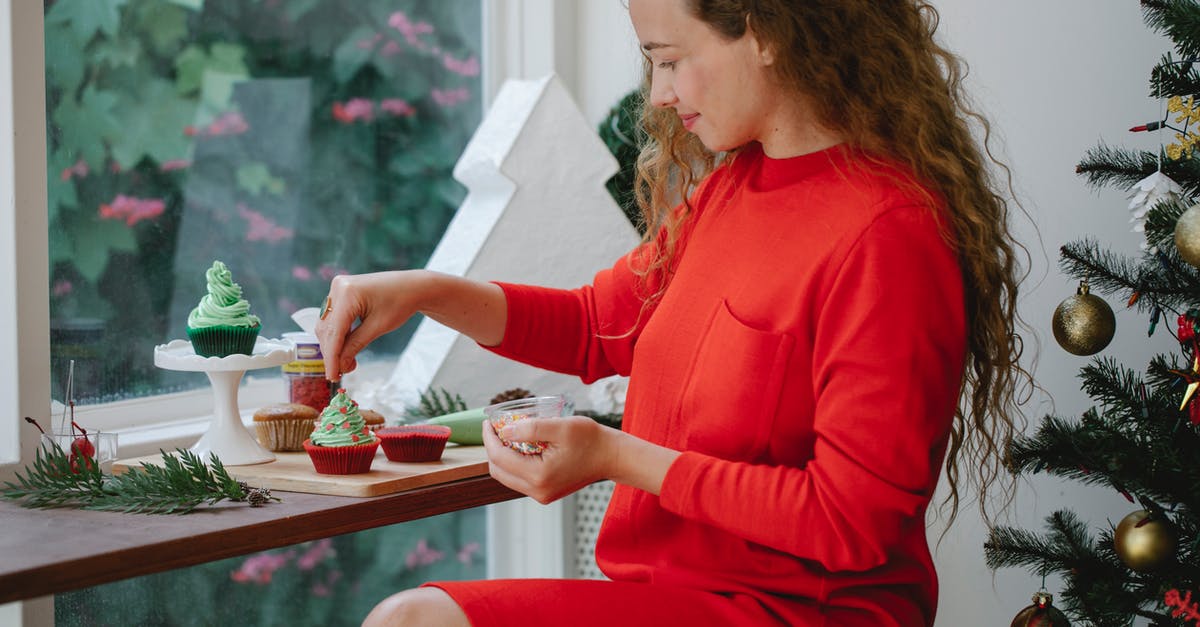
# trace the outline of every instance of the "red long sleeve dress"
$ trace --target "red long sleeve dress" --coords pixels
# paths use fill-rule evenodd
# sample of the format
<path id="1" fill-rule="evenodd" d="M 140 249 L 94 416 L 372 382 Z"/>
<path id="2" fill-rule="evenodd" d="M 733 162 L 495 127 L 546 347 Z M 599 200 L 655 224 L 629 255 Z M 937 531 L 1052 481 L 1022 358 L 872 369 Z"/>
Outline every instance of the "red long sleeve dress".
<path id="1" fill-rule="evenodd" d="M 509 624 L 768 624 L 850 626 L 933 625 L 938 582 L 926 539 L 925 513 L 939 477 L 963 374 L 966 330 L 962 274 L 936 209 L 904 187 L 897 171 L 864 164 L 841 146 L 781 161 L 769 158 L 753 143 L 708 177 L 691 197 L 694 208 L 674 275 L 656 309 L 644 313 L 634 273 L 638 251 L 596 275 L 592 285 L 569 291 L 504 284 L 509 316 L 499 354 L 591 381 L 614 374 L 630 376 L 622 430 L 684 453 L 670 466 L 659 496 L 617 485 L 596 543 L 597 564 L 612 581 L 535 581 L 439 582 L 478 625 Z"/>

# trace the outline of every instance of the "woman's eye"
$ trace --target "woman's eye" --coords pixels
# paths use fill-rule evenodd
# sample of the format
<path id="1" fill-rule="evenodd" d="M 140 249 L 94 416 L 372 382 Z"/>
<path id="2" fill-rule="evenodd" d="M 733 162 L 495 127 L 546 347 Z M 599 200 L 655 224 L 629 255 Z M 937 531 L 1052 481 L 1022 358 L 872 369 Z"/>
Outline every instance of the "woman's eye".
<path id="1" fill-rule="evenodd" d="M 660 69 L 673 69 L 675 65 L 675 61 L 665 61 L 657 63 Z"/>

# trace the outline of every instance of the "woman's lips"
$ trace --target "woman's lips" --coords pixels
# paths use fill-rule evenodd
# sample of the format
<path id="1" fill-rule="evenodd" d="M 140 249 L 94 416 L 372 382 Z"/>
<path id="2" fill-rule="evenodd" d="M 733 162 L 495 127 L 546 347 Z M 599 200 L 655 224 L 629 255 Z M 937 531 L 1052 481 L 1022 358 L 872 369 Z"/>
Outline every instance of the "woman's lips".
<path id="1" fill-rule="evenodd" d="M 683 115 L 682 114 L 679 116 L 685 128 L 690 131 L 695 124 L 700 115 L 701 114 L 695 113 L 691 114 Z"/>

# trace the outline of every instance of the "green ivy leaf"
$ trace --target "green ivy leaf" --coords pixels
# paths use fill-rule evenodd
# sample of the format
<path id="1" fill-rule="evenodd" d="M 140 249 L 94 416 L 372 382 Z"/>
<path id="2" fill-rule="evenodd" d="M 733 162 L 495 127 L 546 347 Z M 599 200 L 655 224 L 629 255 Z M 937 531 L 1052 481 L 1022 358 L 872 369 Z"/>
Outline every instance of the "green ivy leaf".
<path id="1" fill-rule="evenodd" d="M 46 17 L 46 22 L 52 24 L 67 24 L 73 31 L 80 42 L 88 42 L 98 31 L 115 38 L 120 24 L 120 10 L 128 0 L 57 0 Z"/>
<path id="2" fill-rule="evenodd" d="M 120 130 L 117 120 L 113 115 L 113 109 L 118 99 L 113 92 L 88 87 L 83 93 L 79 103 L 69 98 L 63 100 L 51 116 L 59 127 L 62 146 L 68 150 L 75 150 L 90 164 L 103 163 L 106 155 L 105 144 L 107 139 L 115 136 Z"/>
<path id="3" fill-rule="evenodd" d="M 140 92 L 123 98 L 116 115 L 122 132 L 112 143 L 113 158 L 125 169 L 132 168 L 145 156 L 159 163 L 174 159 L 185 158 L 189 153 L 192 140 L 184 135 L 184 128 L 194 120 L 196 105 L 191 101 L 178 96 L 172 83 L 161 79 L 146 79 Z"/>
<path id="4" fill-rule="evenodd" d="M 56 87 L 65 93 L 74 93 L 82 81 L 88 59 L 82 52 L 83 46 L 76 40 L 66 24 L 46 24 L 44 49 L 47 81 L 48 87 Z"/>
<path id="5" fill-rule="evenodd" d="M 49 257 L 50 268 L 52 268 L 59 263 L 74 263 L 74 246 L 66 228 L 51 228 L 48 233 Z"/>
<path id="6" fill-rule="evenodd" d="M 379 32 L 374 28 L 364 26 L 353 30 L 350 34 L 338 47 L 334 54 L 333 62 L 334 76 L 339 83 L 348 83 L 358 71 L 369 62 L 374 53 L 373 48 L 365 48 L 359 45 L 361 41 L 373 38 Z"/>
<path id="7" fill-rule="evenodd" d="M 106 269 L 112 251 L 136 251 L 136 239 L 131 228 L 121 220 L 96 218 L 82 231 L 87 235 L 75 239 L 73 260 L 76 268 L 84 278 L 90 282 L 95 283 Z"/>
<path id="8" fill-rule="evenodd" d="M 191 45 L 184 49 L 175 60 L 177 74 L 176 87 L 180 94 L 193 93 L 204 85 L 205 74 L 212 71 L 245 79 L 250 75 L 244 60 L 245 51 L 242 46 L 224 43 L 214 43 L 207 53 L 201 46 Z"/>
<path id="9" fill-rule="evenodd" d="M 131 67 L 135 66 L 141 57 L 143 50 L 137 41 L 132 39 L 105 39 L 94 44 L 90 51 L 95 60 L 103 64 L 107 64 L 110 68 Z"/>
<path id="10" fill-rule="evenodd" d="M 285 14 L 290 20 L 295 21 L 303 17 L 314 9 L 319 4 L 320 0 L 293 0 L 287 4 L 284 10 Z"/>
<path id="11" fill-rule="evenodd" d="M 282 178 L 272 176 L 268 166 L 261 162 L 254 162 L 238 167 L 236 176 L 238 187 L 245 190 L 254 195 L 261 195 L 264 191 L 278 196 L 283 194 L 286 188 L 286 184 Z"/>
<path id="12" fill-rule="evenodd" d="M 58 218 L 60 210 L 78 207 L 78 197 L 74 180 L 63 180 L 61 174 L 65 170 L 73 166 L 79 159 L 78 154 L 65 150 L 57 150 L 48 155 L 48 182 L 47 191 L 48 219 L 52 226 Z"/>
<path id="13" fill-rule="evenodd" d="M 204 2 L 204 0 L 168 0 L 170 3 L 189 9 L 196 11 L 202 10 Z"/>
<path id="14" fill-rule="evenodd" d="M 143 4 L 138 16 L 140 24 L 136 30 L 147 34 L 154 49 L 161 53 L 168 53 L 181 44 L 189 35 L 187 23 L 188 13 L 185 9 L 199 10 L 203 0 L 196 0 L 193 4 L 197 6 L 188 6 L 183 2 L 175 2 L 185 8 L 155 2 Z"/>

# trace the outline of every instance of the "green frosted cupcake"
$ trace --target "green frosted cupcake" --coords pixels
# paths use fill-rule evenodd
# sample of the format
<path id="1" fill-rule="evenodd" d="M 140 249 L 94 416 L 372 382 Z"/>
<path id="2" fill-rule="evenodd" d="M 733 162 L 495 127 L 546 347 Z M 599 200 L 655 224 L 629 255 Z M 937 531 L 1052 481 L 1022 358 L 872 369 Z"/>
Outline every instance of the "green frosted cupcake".
<path id="1" fill-rule="evenodd" d="M 202 297 L 197 307 L 192 310 L 187 319 L 187 334 L 197 354 L 206 357 L 222 357 L 234 354 L 252 354 L 261 326 L 260 320 L 257 316 L 249 314 L 250 305 L 242 296 L 242 288 L 232 281 L 230 270 L 220 261 L 214 261 L 212 267 L 206 271 L 207 294 Z"/>
<path id="2" fill-rule="evenodd" d="M 344 389 L 340 389 L 321 413 L 317 424 L 303 445 L 318 473 L 333 475 L 359 474 L 369 472 L 379 445 L 379 440 L 368 427 L 356 402 L 349 398 Z"/>

